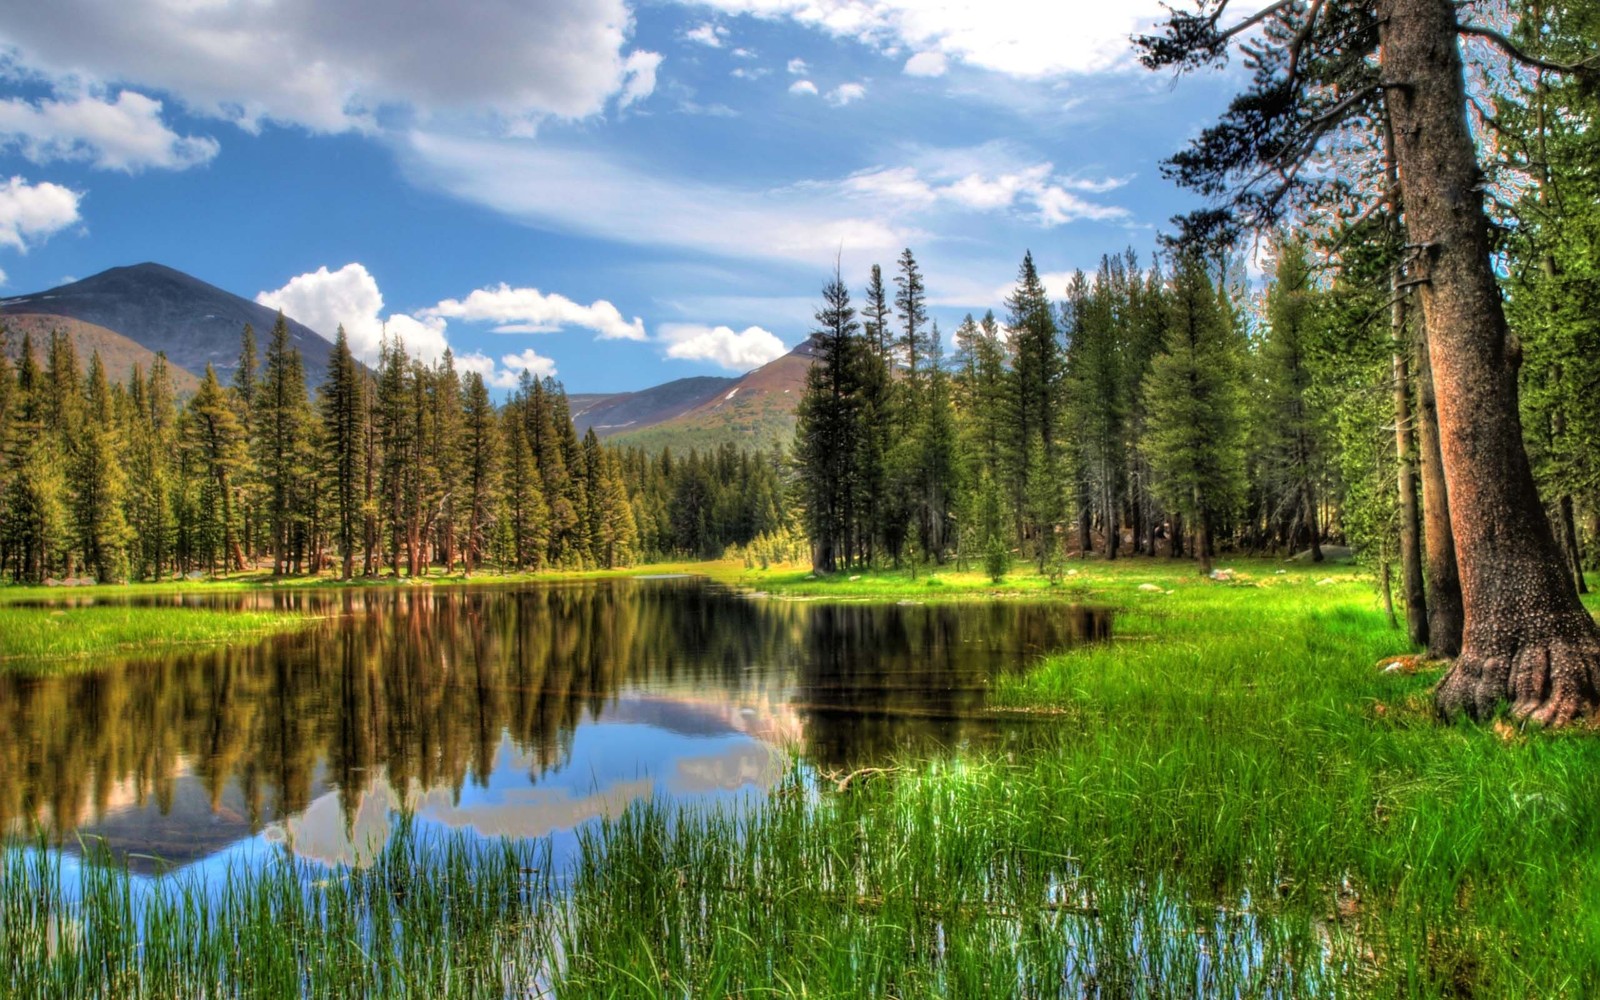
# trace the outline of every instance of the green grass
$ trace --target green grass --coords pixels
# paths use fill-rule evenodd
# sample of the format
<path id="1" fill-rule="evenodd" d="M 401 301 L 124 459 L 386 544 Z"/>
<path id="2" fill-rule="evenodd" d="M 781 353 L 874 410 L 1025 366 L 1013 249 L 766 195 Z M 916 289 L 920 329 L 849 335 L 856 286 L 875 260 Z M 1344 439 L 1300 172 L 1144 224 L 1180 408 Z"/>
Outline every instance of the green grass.
<path id="1" fill-rule="evenodd" d="M 303 627 L 310 619 L 302 615 L 198 608 L 136 607 L 110 605 L 63 608 L 0 606 L 0 672 L 50 672 L 90 665 L 93 657 L 165 653 L 184 647 L 230 643 Z"/>
<path id="2" fill-rule="evenodd" d="M 617 578 L 662 572 L 696 572 L 702 567 L 719 565 L 681 562 L 645 565 L 611 570 L 582 570 L 527 573 L 480 572 L 468 578 L 458 572 L 448 573 L 435 569 L 417 577 L 382 575 L 373 578 L 359 577 L 346 581 L 328 574 L 275 577 L 269 573 L 246 572 L 193 580 L 170 580 L 103 585 L 68 589 L 0 582 L 0 605 L 110 596 L 119 598 L 200 594 L 228 594 L 266 590 L 326 590 L 426 586 L 479 586 Z"/>
<path id="3" fill-rule="evenodd" d="M 1378 664 L 1408 650 L 1354 570 L 1239 561 L 1233 582 L 1202 580 L 1190 565 L 1134 561 L 1084 564 L 1057 587 L 1021 578 L 1015 592 L 1056 593 L 1118 605 L 1117 639 L 1051 657 L 1024 676 L 1000 680 L 993 697 L 1002 709 L 1043 716 L 1008 747 L 981 755 L 890 762 L 899 769 L 836 789 L 798 766 L 772 798 L 751 812 L 701 811 L 648 802 L 584 831 L 573 867 L 552 872 L 535 846 L 400 839 L 365 872 L 279 865 L 216 890 L 190 886 L 159 904 L 133 898 L 125 875 L 90 866 L 79 910 L 38 853 L 11 850 L 0 870 L 0 969 L 24 996 L 164 996 L 175 983 L 192 995 L 491 995 L 618 996 L 1588 997 L 1600 994 L 1600 743 L 1590 734 L 1436 722 L 1427 696 L 1438 670 L 1382 672 Z M 813 580 L 794 570 L 755 572 L 723 564 L 714 575 L 775 594 L 906 599 L 989 594 L 987 581 L 940 573 L 936 587 L 899 573 Z"/>

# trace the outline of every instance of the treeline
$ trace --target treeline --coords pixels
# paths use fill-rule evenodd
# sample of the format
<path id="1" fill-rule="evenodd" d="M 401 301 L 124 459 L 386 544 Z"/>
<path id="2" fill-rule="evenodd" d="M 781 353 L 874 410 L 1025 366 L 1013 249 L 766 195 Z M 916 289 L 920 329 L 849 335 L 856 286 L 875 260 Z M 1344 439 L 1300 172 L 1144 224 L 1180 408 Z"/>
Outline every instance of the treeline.
<path id="1" fill-rule="evenodd" d="M 827 284 L 816 316 L 818 357 L 802 400 L 796 453 L 805 524 L 818 570 L 917 560 L 981 559 L 998 570 L 1018 551 L 1044 570 L 1069 555 L 1192 555 L 1208 570 L 1217 551 L 1306 553 L 1319 561 L 1323 543 L 1348 543 L 1386 573 L 1401 560 L 1421 566 L 1422 478 L 1427 478 L 1430 509 L 1448 540 L 1448 507 L 1439 466 L 1437 418 L 1426 353 L 1415 310 L 1390 290 L 1394 248 L 1381 223 L 1368 222 L 1336 269 L 1302 240 L 1283 239 L 1270 249 L 1275 269 L 1263 291 L 1252 290 L 1239 259 L 1182 253 L 1143 269 L 1132 251 L 1104 258 L 1095 273 L 1076 272 L 1058 303 L 1047 294 L 1031 255 L 1025 256 L 1003 318 L 967 316 L 954 333 L 954 352 L 946 358 L 937 326 L 926 318 L 923 278 L 909 249 L 899 259 L 890 303 L 880 268 L 873 267 L 859 312 L 839 276 Z M 1565 446 L 1567 459 L 1545 461 L 1560 536 L 1568 541 L 1575 582 L 1581 562 L 1577 513 L 1595 517 L 1597 495 L 1568 476 L 1587 456 L 1595 425 L 1543 417 L 1530 421 L 1530 440 L 1543 455 Z M 1575 417 L 1581 401 L 1543 377 L 1528 397 L 1531 415 L 1564 405 Z"/>
<path id="2" fill-rule="evenodd" d="M 108 581 L 271 568 L 275 574 L 319 573 L 334 567 L 341 576 L 420 575 L 436 567 L 470 574 L 487 565 L 506 571 L 624 566 L 644 556 L 713 555 L 784 528 L 777 457 L 724 450 L 710 456 L 622 452 L 602 446 L 592 431 L 579 438 L 560 384 L 527 376 L 503 405 L 496 405 L 479 373 L 458 371 L 449 352 L 432 365 L 409 356 L 400 342 L 386 343 L 373 370 L 357 362 L 340 330 L 325 382 L 308 392 L 300 356 L 280 315 L 262 355 L 249 326 L 243 330 L 239 362 L 227 387 L 209 367 L 194 397 L 179 401 L 163 357 L 122 384 L 111 384 L 97 354 L 83 373 L 70 337 L 53 333 L 41 359 L 30 337 L 14 367 L 0 351 L 0 573 L 19 581 L 82 577 Z"/>

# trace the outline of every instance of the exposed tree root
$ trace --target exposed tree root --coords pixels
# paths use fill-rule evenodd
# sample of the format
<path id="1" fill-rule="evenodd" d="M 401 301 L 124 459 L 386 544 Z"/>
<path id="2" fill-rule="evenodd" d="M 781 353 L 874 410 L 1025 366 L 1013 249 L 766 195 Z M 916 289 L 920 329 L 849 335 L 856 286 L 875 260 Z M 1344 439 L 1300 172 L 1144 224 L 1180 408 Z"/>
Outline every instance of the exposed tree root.
<path id="1" fill-rule="evenodd" d="M 1576 630 L 1577 635 L 1524 640 L 1511 652 L 1475 653 L 1470 637 L 1466 649 L 1437 687 L 1434 700 L 1442 717 L 1464 714 L 1479 721 L 1490 717 L 1508 702 L 1513 717 L 1547 727 L 1562 727 L 1595 716 L 1600 708 L 1600 640 L 1592 636 L 1593 627 Z"/>

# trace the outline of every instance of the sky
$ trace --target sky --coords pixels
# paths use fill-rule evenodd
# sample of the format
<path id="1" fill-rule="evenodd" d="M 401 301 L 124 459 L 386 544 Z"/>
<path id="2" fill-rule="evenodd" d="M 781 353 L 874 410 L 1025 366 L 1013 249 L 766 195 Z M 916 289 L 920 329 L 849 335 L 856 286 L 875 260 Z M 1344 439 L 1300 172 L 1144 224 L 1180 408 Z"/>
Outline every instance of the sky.
<path id="1" fill-rule="evenodd" d="M 1059 297 L 1071 272 L 1129 246 L 1148 258 L 1169 218 L 1195 202 L 1160 176 L 1159 162 L 1215 117 L 1238 84 L 1226 74 L 1175 78 L 1139 69 L 1127 39 L 1161 13 L 1156 0 L 698 0 L 486 0 L 441 5 L 433 0 L 55 0 L 0 6 L 0 296 L 32 293 L 117 266 L 154 260 L 285 311 L 329 338 L 342 323 L 358 353 L 372 358 L 386 332 L 426 358 L 444 351 L 504 388 L 525 368 L 559 377 L 571 392 L 630 391 L 683 376 L 742 373 L 803 342 L 836 261 L 858 300 L 874 262 L 889 276 L 903 247 L 912 249 L 924 274 L 934 317 L 947 332 L 968 312 L 998 311 L 1027 250 Z"/>

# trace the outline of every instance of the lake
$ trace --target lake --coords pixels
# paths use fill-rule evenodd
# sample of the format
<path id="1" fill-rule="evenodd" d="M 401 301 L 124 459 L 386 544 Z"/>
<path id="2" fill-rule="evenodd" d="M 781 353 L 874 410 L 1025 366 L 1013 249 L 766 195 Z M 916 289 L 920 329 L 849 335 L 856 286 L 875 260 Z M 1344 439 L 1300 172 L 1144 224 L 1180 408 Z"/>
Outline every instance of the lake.
<path id="1" fill-rule="evenodd" d="M 140 874 L 222 867 L 287 852 L 324 863 L 360 864 L 385 844 L 397 813 L 411 813 L 420 827 L 519 838 L 551 837 L 557 855 L 573 850 L 577 829 L 645 797 L 715 803 L 765 794 L 797 760 L 814 775 L 840 775 L 900 753 L 924 754 L 1015 739 L 1030 723 L 987 713 L 986 690 L 998 673 L 1024 670 L 1044 654 L 1109 635 L 1109 613 L 1060 603 L 827 603 L 753 598 L 699 578 L 617 580 L 507 588 L 373 588 L 311 592 L 273 591 L 144 601 L 278 610 L 319 616 L 312 628 L 268 640 L 168 657 L 119 659 L 64 677 L 0 676 L 0 830 L 21 836 L 42 829 L 74 859 L 85 843 L 102 843 Z"/>

